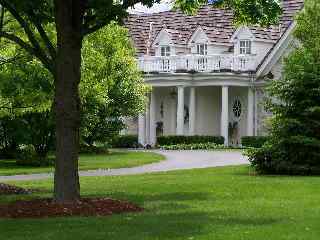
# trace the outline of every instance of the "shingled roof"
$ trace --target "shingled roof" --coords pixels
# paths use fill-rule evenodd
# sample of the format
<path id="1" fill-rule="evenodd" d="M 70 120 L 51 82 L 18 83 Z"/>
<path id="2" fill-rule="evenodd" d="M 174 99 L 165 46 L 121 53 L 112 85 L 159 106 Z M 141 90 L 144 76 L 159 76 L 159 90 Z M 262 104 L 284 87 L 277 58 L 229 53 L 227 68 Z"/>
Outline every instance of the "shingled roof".
<path id="1" fill-rule="evenodd" d="M 233 14 L 231 10 L 215 8 L 209 5 L 205 5 L 199 9 L 197 14 L 192 16 L 184 14 L 179 10 L 173 10 L 154 14 L 134 15 L 129 16 L 125 24 L 128 29 L 135 46 L 137 50 L 137 54 L 146 54 L 147 50 L 147 45 L 149 37 L 150 23 L 152 23 L 151 43 L 154 40 L 161 30 L 166 29 L 175 44 L 186 45 L 189 40 L 196 29 L 200 26 L 206 33 L 211 42 L 229 44 L 231 37 L 236 30 L 233 24 Z M 255 26 L 249 27 L 250 29 L 257 39 L 271 40 L 276 42 L 294 19 L 294 15 L 303 7 L 303 0 L 282 0 L 283 13 L 278 26 L 272 26 L 268 28 L 263 28 Z"/>

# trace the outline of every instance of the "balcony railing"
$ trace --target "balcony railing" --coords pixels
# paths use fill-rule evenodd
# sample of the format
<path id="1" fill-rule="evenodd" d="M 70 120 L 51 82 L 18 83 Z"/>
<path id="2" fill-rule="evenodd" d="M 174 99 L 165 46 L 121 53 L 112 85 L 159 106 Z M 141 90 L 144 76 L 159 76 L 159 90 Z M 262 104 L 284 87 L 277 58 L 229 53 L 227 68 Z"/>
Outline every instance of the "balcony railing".
<path id="1" fill-rule="evenodd" d="M 254 71 L 256 66 L 256 59 L 254 55 L 238 55 L 238 56 L 231 54 L 223 54 L 219 55 L 181 55 L 164 57 L 160 56 L 144 56 L 138 59 L 138 62 L 140 70 L 146 73 L 156 73 L 158 72 L 163 73 L 186 72 L 215 72 L 224 71 L 241 72 L 245 72 Z"/>

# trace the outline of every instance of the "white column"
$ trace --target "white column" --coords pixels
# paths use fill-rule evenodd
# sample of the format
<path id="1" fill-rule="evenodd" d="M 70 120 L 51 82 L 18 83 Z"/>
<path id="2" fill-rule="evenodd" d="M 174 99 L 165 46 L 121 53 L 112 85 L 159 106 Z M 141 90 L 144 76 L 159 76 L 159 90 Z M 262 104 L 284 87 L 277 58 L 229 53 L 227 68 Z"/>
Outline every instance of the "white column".
<path id="1" fill-rule="evenodd" d="M 156 144 L 156 102 L 155 89 L 153 88 L 151 93 L 150 102 L 150 130 L 149 134 L 150 136 L 149 143 L 152 147 L 153 146 Z"/>
<path id="2" fill-rule="evenodd" d="M 138 139 L 139 145 L 140 143 L 143 147 L 144 146 L 146 142 L 145 139 L 145 115 L 146 114 L 143 113 L 139 114 L 138 121 Z"/>
<path id="3" fill-rule="evenodd" d="M 190 90 L 190 94 L 189 111 L 189 135 L 191 135 L 191 136 L 195 134 L 195 130 L 196 112 L 196 105 L 195 107 L 196 101 L 196 92 L 195 87 L 191 87 Z"/>
<path id="4" fill-rule="evenodd" d="M 176 129 L 177 125 L 176 127 L 177 115 L 177 101 L 175 97 L 171 100 L 171 128 L 172 126 L 170 134 L 173 135 L 177 134 L 176 133 Z"/>
<path id="5" fill-rule="evenodd" d="M 183 135 L 184 133 L 184 98 L 184 87 L 182 86 L 178 86 L 178 96 L 177 113 L 177 130 L 176 134 L 179 135 Z"/>
<path id="6" fill-rule="evenodd" d="M 145 128 L 146 126 L 145 130 L 146 128 L 145 137 L 145 144 L 150 144 L 150 98 L 149 96 L 147 105 L 146 110 L 146 118 L 145 120 L 146 124 Z"/>
<path id="7" fill-rule="evenodd" d="M 250 87 L 248 87 L 248 101 L 247 118 L 247 136 L 253 136 L 254 130 L 253 128 L 254 124 L 254 90 Z"/>
<path id="8" fill-rule="evenodd" d="M 258 95 L 256 89 L 254 92 L 254 135 L 257 136 L 258 134 L 258 123 L 257 119 L 259 118 L 257 118 L 258 110 Z"/>
<path id="9" fill-rule="evenodd" d="M 222 97 L 221 116 L 221 136 L 223 136 L 225 138 L 224 143 L 225 146 L 228 146 L 228 142 L 229 138 L 228 134 L 229 116 L 228 105 L 229 107 L 228 100 L 228 86 L 222 86 Z"/>

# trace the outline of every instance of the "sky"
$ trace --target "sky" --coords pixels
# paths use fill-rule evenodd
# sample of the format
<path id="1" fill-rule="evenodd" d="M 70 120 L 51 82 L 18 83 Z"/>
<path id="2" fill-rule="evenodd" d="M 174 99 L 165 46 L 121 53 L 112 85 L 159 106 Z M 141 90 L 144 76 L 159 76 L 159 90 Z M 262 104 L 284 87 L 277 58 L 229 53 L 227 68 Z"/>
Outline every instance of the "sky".
<path id="1" fill-rule="evenodd" d="M 153 7 L 149 8 L 140 4 L 136 4 L 134 8 L 130 9 L 129 10 L 130 13 L 139 14 L 148 14 L 166 11 L 170 10 L 172 7 L 172 1 L 170 0 L 164 0 L 160 2 L 162 3 L 156 4 L 154 4 Z"/>

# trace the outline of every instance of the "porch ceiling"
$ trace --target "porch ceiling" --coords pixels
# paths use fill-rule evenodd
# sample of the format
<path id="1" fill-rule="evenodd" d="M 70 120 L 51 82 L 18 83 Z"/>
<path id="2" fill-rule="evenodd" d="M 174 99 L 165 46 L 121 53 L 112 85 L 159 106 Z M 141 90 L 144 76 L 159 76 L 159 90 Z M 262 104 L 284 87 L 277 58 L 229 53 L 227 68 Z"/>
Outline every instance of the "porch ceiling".
<path id="1" fill-rule="evenodd" d="M 192 74 L 188 73 L 178 73 L 174 74 L 170 73 L 160 73 L 158 74 L 145 74 L 144 77 L 146 83 L 150 85 L 155 87 L 176 86 L 238 86 L 243 87 L 248 86 L 252 86 L 253 84 L 254 75 L 249 73 L 241 73 L 237 74 L 231 73 L 196 73 Z"/>

